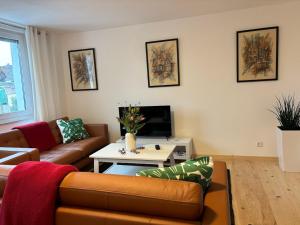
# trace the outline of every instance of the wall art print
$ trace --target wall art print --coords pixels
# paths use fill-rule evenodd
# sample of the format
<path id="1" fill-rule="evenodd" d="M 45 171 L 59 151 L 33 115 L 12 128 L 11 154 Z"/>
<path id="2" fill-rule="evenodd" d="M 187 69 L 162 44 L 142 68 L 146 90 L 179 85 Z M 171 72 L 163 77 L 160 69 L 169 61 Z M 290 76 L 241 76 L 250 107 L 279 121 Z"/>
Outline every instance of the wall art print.
<path id="1" fill-rule="evenodd" d="M 146 55 L 147 61 L 148 83 L 148 87 L 156 87 L 175 86 L 179 86 L 180 84 L 179 60 L 178 39 L 170 39 L 166 40 L 162 40 L 149 42 L 146 42 Z"/>
<path id="2" fill-rule="evenodd" d="M 237 82 L 261 81 L 278 80 L 278 45 L 279 27 L 269 27 L 263 28 L 250 30 L 238 31 L 237 34 Z"/>
<path id="3" fill-rule="evenodd" d="M 88 48 L 90 49 L 86 49 L 72 50 L 68 51 L 69 61 L 71 80 L 72 90 L 75 91 L 94 90 L 98 90 L 97 75 L 95 60 L 95 49 L 93 48 Z"/>

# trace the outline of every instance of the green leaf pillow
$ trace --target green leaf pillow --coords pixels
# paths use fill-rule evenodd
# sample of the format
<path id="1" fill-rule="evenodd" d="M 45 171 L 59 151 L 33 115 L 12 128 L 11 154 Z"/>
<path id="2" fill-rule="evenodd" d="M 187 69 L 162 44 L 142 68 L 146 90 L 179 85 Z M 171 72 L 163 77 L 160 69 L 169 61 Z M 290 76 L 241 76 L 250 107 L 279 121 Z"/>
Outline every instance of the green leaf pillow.
<path id="1" fill-rule="evenodd" d="M 63 138 L 63 143 L 69 143 L 79 140 L 85 139 L 90 137 L 90 136 L 84 127 L 84 125 L 82 119 L 78 118 L 77 119 L 69 120 L 68 121 L 60 119 L 56 121 L 57 124 L 60 130 L 61 134 Z"/>
<path id="2" fill-rule="evenodd" d="M 204 192 L 210 186 L 211 182 L 211 177 L 213 170 L 213 162 L 212 157 L 207 156 L 203 156 L 192 160 L 186 161 L 182 163 L 169 167 L 150 169 L 143 170 L 135 174 L 138 176 L 141 176 L 157 178 L 175 180 L 181 180 L 194 182 L 199 183 L 202 187 Z"/>

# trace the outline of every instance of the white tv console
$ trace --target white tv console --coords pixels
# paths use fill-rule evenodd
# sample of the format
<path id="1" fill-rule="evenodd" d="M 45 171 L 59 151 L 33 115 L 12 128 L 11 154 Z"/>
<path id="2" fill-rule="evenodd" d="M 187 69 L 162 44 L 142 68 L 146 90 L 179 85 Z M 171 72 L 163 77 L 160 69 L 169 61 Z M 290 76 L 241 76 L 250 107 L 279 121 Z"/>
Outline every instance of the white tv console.
<path id="1" fill-rule="evenodd" d="M 174 159 L 187 160 L 191 159 L 193 151 L 192 138 L 181 138 L 177 137 L 163 138 L 145 138 L 137 137 L 137 145 L 154 144 L 171 144 L 176 145 L 176 147 L 174 151 Z M 116 141 L 118 143 L 124 143 L 124 138 L 121 138 Z"/>

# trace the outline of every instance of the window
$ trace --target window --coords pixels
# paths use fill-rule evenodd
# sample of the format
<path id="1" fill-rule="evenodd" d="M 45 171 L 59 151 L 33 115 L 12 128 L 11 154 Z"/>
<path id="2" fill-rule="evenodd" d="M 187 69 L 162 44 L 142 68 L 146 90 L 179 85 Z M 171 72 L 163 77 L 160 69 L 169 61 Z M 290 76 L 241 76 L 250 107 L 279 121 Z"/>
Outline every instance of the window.
<path id="1" fill-rule="evenodd" d="M 28 66 L 28 60 L 24 30 L 17 32 L 4 30 L 0 29 L 0 123 L 7 123 L 32 118 L 33 113 L 32 106 L 32 102 L 31 81 Z"/>

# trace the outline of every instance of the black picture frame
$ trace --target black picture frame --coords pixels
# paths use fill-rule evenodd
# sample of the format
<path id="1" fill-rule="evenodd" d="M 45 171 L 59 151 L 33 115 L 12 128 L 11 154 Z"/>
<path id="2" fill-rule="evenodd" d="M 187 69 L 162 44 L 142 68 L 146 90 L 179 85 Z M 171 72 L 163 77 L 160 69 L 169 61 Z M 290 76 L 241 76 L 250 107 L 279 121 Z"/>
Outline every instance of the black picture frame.
<path id="1" fill-rule="evenodd" d="M 237 66 L 237 76 L 236 78 L 238 83 L 245 82 L 249 82 L 270 81 L 274 81 L 278 80 L 278 67 L 279 37 L 279 27 L 277 26 L 273 26 L 271 27 L 267 27 L 255 29 L 251 29 L 239 31 L 236 32 L 236 36 Z M 240 58 L 241 58 L 241 51 L 240 35 L 244 33 L 250 33 L 255 34 L 253 33 L 258 33 L 261 31 L 268 31 L 266 30 L 270 30 L 270 32 L 276 32 L 273 36 L 275 43 L 271 46 L 273 47 L 272 52 L 275 48 L 276 54 L 275 52 L 275 56 L 272 57 L 272 61 L 275 60 L 275 62 L 271 62 L 276 64 L 271 66 L 275 69 L 274 74 L 268 78 L 263 77 L 261 78 L 245 79 L 241 79 L 241 74 L 240 74 L 242 67 Z"/>
<path id="2" fill-rule="evenodd" d="M 163 87 L 180 86 L 180 74 L 179 55 L 178 38 L 174 38 L 172 39 L 168 39 L 153 41 L 145 42 L 146 56 L 147 69 L 148 87 L 151 88 L 159 87 Z M 174 83 L 169 83 L 164 84 L 164 83 L 155 85 L 151 84 L 151 72 L 149 62 L 150 59 L 149 52 L 150 45 L 163 43 L 166 42 L 174 42 L 176 47 L 175 51 L 173 53 L 177 54 L 176 55 L 176 59 L 175 61 L 177 65 L 175 66 L 176 70 L 175 79 Z"/>
<path id="3" fill-rule="evenodd" d="M 83 91 L 98 90 L 98 85 L 97 70 L 95 52 L 95 48 L 88 48 L 84 49 L 68 50 L 69 65 L 71 82 L 72 91 Z M 75 82 L 73 79 L 74 75 L 75 75 L 73 71 L 72 56 L 72 54 L 80 53 L 84 54 L 84 52 L 88 52 L 90 51 L 92 55 L 93 71 L 92 77 L 94 77 L 94 82 L 93 80 L 94 87 L 89 87 L 85 88 L 79 87 L 81 88 L 77 88 L 74 86 L 76 82 L 77 82 L 75 77 Z M 91 77 L 91 75 L 87 75 L 90 77 Z M 83 63 L 87 63 L 86 61 Z M 89 72 L 91 71 L 86 71 Z M 80 82 L 79 83 L 80 85 Z"/>

